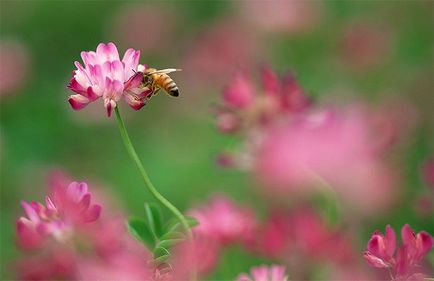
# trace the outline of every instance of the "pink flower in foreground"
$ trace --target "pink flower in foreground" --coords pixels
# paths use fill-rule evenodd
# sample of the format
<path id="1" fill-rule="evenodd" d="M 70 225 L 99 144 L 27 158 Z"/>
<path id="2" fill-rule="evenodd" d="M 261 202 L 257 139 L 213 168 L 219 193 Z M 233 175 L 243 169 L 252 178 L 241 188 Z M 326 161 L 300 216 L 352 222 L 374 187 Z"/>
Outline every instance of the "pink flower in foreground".
<path id="1" fill-rule="evenodd" d="M 73 230 L 74 226 L 76 226 L 96 221 L 99 217 L 101 210 L 101 205 L 97 204 L 91 205 L 91 195 L 87 190 L 87 183 L 71 182 L 65 191 L 59 193 L 55 193 L 52 197 L 48 196 L 45 199 L 45 207 L 42 203 L 34 202 L 28 203 L 23 200 L 22 205 L 27 217 L 21 217 L 17 222 L 18 243 L 25 248 L 30 248 L 37 247 L 42 241 L 42 237 L 47 236 L 51 236 L 60 241 L 67 239 Z"/>
<path id="2" fill-rule="evenodd" d="M 121 62 L 116 46 L 112 43 L 106 44 L 102 43 L 97 46 L 96 52 L 91 51 L 87 52 L 81 52 L 84 68 L 77 60 L 75 63 L 77 70 L 73 71 L 73 76 L 69 83 L 68 88 L 77 93 L 70 96 L 68 100 L 74 110 L 79 110 L 83 108 L 88 104 L 102 97 L 104 101 L 104 105 L 107 111 L 108 116 L 111 116 L 112 110 L 117 106 L 117 102 L 123 97 L 126 101 L 133 109 L 137 110 L 144 106 L 146 98 L 149 93 L 149 88 L 141 88 L 142 80 L 141 75 L 134 74 L 144 70 L 144 66 L 139 65 L 140 52 L 130 48 L 125 53 Z"/>
<path id="3" fill-rule="evenodd" d="M 172 265 L 173 271 L 169 274 L 163 274 L 160 276 L 157 270 L 158 280 L 189 280 L 194 270 L 201 278 L 216 268 L 222 247 L 230 243 L 245 242 L 253 238 L 256 223 L 252 211 L 248 209 L 236 206 L 234 202 L 222 195 L 218 195 L 211 199 L 206 205 L 190 210 L 188 213 L 199 221 L 199 225 L 193 228 L 193 233 L 194 237 L 193 244 L 189 241 L 182 242 L 174 248 L 171 258 L 168 262 Z"/>
<path id="4" fill-rule="evenodd" d="M 18 222 L 18 242 L 20 246 L 34 251 L 27 251 L 25 256 L 16 262 L 17 273 L 20 280 L 119 280 L 123 279 L 134 280 L 149 280 L 152 273 L 149 269 L 150 253 L 137 241 L 130 236 L 125 227 L 125 218 L 114 202 L 106 194 L 95 191 L 95 184 L 92 197 L 97 197 L 99 202 L 104 202 L 104 206 L 108 206 L 104 215 L 100 215 L 101 206 L 91 203 L 92 200 L 86 184 L 73 182 L 62 171 L 56 171 L 49 175 L 49 203 L 45 206 L 38 203 L 24 203 L 32 219 L 22 217 Z"/>
<path id="5" fill-rule="evenodd" d="M 71 252 L 63 249 L 54 249 L 48 253 L 44 253 L 33 256 L 28 255 L 16 264 L 17 280 L 75 280 L 77 273 L 75 270 L 75 257 Z"/>
<path id="6" fill-rule="evenodd" d="M 287 281 L 288 277 L 285 272 L 285 267 L 276 265 L 268 266 L 263 265 L 263 266 L 256 267 L 252 267 L 250 271 L 250 274 L 243 273 L 238 276 L 236 280 L 237 281 Z"/>
<path id="7" fill-rule="evenodd" d="M 415 234 L 408 224 L 405 224 L 401 231 L 401 237 L 403 242 L 401 247 L 397 248 L 396 243 L 396 235 L 392 227 L 388 225 L 386 228 L 386 234 L 384 235 L 378 231 L 373 234 L 367 245 L 367 251 L 364 252 L 364 257 L 371 266 L 378 268 L 387 268 L 392 270 L 394 278 L 401 280 L 412 280 L 411 278 L 420 275 L 419 266 L 424 257 L 432 248 L 434 241 L 432 237 L 429 233 L 422 231 L 415 235 Z"/>
<path id="8" fill-rule="evenodd" d="M 223 244 L 235 242 L 245 241 L 251 238 L 256 224 L 253 213 L 250 209 L 243 208 L 236 206 L 234 202 L 223 196 L 216 196 L 205 206 L 191 210 L 189 213 L 199 221 L 199 225 L 194 228 L 194 232 L 204 236 L 209 237 Z"/>
<path id="9" fill-rule="evenodd" d="M 80 258 L 77 262 L 78 272 L 82 280 L 104 280 L 108 281 L 113 280 L 154 280 L 149 278 L 152 274 L 146 263 L 145 256 L 141 256 L 134 253 L 130 253 L 127 251 L 120 251 L 115 254 L 110 256 L 109 258 L 101 259 L 97 259 L 93 257 L 87 257 Z M 140 244 L 136 245 L 136 249 L 142 247 Z M 129 249 L 129 251 L 136 250 L 134 249 Z"/>

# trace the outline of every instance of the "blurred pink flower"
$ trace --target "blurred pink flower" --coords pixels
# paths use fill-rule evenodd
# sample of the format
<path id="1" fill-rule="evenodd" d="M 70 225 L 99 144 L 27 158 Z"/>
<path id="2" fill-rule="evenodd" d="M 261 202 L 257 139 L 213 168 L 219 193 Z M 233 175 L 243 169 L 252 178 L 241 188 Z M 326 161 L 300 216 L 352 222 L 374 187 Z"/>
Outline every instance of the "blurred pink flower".
<path id="1" fill-rule="evenodd" d="M 223 133 L 240 135 L 243 141 L 241 149 L 231 154 L 227 152 L 219 160 L 220 164 L 251 171 L 268 195 L 309 195 L 320 190 L 333 193 L 353 210 L 363 214 L 371 214 L 388 209 L 395 202 L 400 192 L 393 192 L 398 187 L 397 172 L 385 161 L 385 152 L 408 132 L 401 129 L 408 126 L 395 111 L 382 109 L 377 111 L 362 103 L 354 103 L 341 106 L 321 106 L 314 104 L 292 74 L 288 73 L 281 78 L 269 67 L 264 66 L 261 71 L 262 88 L 258 92 L 247 75 L 240 73 L 230 80 L 224 91 L 222 104 L 215 108 L 218 129 Z"/>
<path id="2" fill-rule="evenodd" d="M 199 221 L 199 225 L 194 228 L 194 232 L 200 235 L 211 238 L 216 241 L 222 244 L 227 244 L 237 242 L 243 242 L 252 238 L 256 224 L 253 212 L 249 209 L 236 206 L 235 203 L 228 198 L 222 195 L 213 197 L 208 203 L 201 207 L 189 211 L 189 214 L 194 217 Z"/>
<path id="3" fill-rule="evenodd" d="M 0 69 L 0 96 L 10 93 L 17 90 L 19 88 L 24 84 L 26 79 L 29 75 L 30 70 L 28 52 L 24 45 L 21 43 L 13 41 L 4 41 L 0 43 L 0 62 L 1 60 Z"/>
<path id="4" fill-rule="evenodd" d="M 17 227 L 18 243 L 25 248 L 36 247 L 42 242 L 42 237 L 47 236 L 51 236 L 60 241 L 65 241 L 69 236 L 75 227 L 88 223 L 93 222 L 98 219 L 101 211 L 101 205 L 97 204 L 91 205 L 91 195 L 87 190 L 87 183 L 71 182 L 66 190 L 60 190 L 51 197 L 47 196 L 45 200 L 45 207 L 42 203 L 34 202 L 28 203 L 23 200 L 22 206 L 26 213 L 27 217 L 21 217 L 17 222 Z"/>
<path id="5" fill-rule="evenodd" d="M 243 273 L 238 276 L 236 280 L 237 281 L 287 281 L 288 277 L 285 272 L 285 267 L 276 265 L 267 266 L 263 265 L 264 266 L 252 267 L 249 274 Z"/>
<path id="6" fill-rule="evenodd" d="M 283 211 L 275 211 L 261 228 L 257 231 L 256 240 L 252 246 L 255 251 L 268 257 L 302 261 L 303 259 L 321 261 L 333 262 L 340 264 L 351 262 L 353 258 L 353 253 L 352 246 L 347 236 L 342 230 L 333 228 L 326 223 L 313 209 L 305 207 L 300 207 L 288 213 Z"/>
<path id="7" fill-rule="evenodd" d="M 367 262 L 372 266 L 378 268 L 387 268 L 392 270 L 393 278 L 397 280 L 411 280 L 420 274 L 419 269 L 420 271 L 419 265 L 424 257 L 432 248 L 434 241 L 432 237 L 429 233 L 422 231 L 415 235 L 413 231 L 407 223 L 401 230 L 401 237 L 403 242 L 401 247 L 397 248 L 396 243 L 396 236 L 394 230 L 388 225 L 386 228 L 386 234 L 384 235 L 377 231 L 373 234 L 367 245 L 367 251 L 364 252 L 364 256 Z"/>
<path id="8" fill-rule="evenodd" d="M 286 214 L 279 212 L 273 212 L 267 220 L 264 225 L 262 225 L 258 231 L 256 236 L 257 240 L 251 245 L 255 251 L 266 256 L 274 258 L 278 258 L 283 256 L 287 254 L 289 250 L 290 240 L 290 234 L 293 227 L 291 224 L 291 220 Z"/>
<path id="9" fill-rule="evenodd" d="M 291 73 L 287 73 L 281 78 L 270 68 L 265 65 L 261 69 L 261 75 L 262 89 L 258 92 L 255 88 L 253 83 L 245 73 L 239 72 L 233 76 L 223 91 L 223 104 L 215 109 L 215 113 L 217 117 L 217 125 L 221 132 L 228 133 L 236 133 L 240 129 L 244 129 L 248 131 L 253 131 L 258 128 L 260 129 L 288 117 L 288 115 L 293 115 L 304 111 L 309 108 L 311 102 L 302 88 Z"/>
<path id="10" fill-rule="evenodd" d="M 96 276 L 102 280 L 117 280 L 125 278 L 132 280 L 149 280 L 151 275 L 148 263 L 152 257 L 142 244 L 132 238 L 125 229 L 124 218 L 121 212 L 106 195 L 97 193 L 97 198 L 104 198 L 104 205 L 108 206 L 109 212 L 105 212 L 104 216 L 100 215 L 100 206 L 96 204 L 91 204 L 91 197 L 86 184 L 73 182 L 62 171 L 55 171 L 49 175 L 49 184 L 50 200 L 46 207 L 36 203 L 24 204 L 30 219 L 20 218 L 18 225 L 18 243 L 26 249 L 32 249 L 36 251 L 27 252 L 27 256 L 17 262 L 18 273 L 23 279 L 42 280 L 76 279 L 81 280 L 93 280 Z M 23 219 L 32 222 L 26 224 L 20 223 Z M 50 237 L 58 238 L 50 241 Z"/>
<path id="11" fill-rule="evenodd" d="M 16 271 L 18 275 L 18 280 L 31 280 L 35 281 L 52 280 L 73 280 L 77 278 L 77 273 L 75 269 L 75 257 L 70 251 L 66 251 L 62 249 L 54 249 L 48 253 L 44 253 L 33 256 L 27 256 L 19 261 L 15 266 Z"/>
<path id="12" fill-rule="evenodd" d="M 173 281 L 182 280 L 191 280 L 193 271 L 195 271 L 201 278 L 215 269 L 217 265 L 221 247 L 218 242 L 212 238 L 198 233 L 194 233 L 194 241 L 185 241 L 175 247 L 172 252 L 172 256 L 169 261 L 172 266 L 173 270 L 168 279 Z"/>
<path id="13" fill-rule="evenodd" d="M 237 73 L 234 77 L 231 84 L 227 86 L 223 93 L 223 98 L 226 104 L 231 107 L 236 108 L 244 108 L 248 107 L 253 103 L 254 95 L 251 83 L 242 73 Z"/>
<path id="14" fill-rule="evenodd" d="M 123 252 L 119 252 L 104 259 L 96 259 L 92 257 L 88 258 L 85 257 L 78 260 L 77 270 L 80 274 L 80 280 L 126 280 L 130 281 L 151 280 L 152 273 L 150 269 L 147 265 L 144 256 L 137 255 L 129 253 L 125 251 Z M 142 245 L 136 245 L 139 247 Z"/>
<path id="15" fill-rule="evenodd" d="M 150 90 L 146 88 L 141 88 L 142 79 L 142 75 L 135 75 L 136 73 L 144 70 L 143 66 L 139 65 L 140 52 L 133 49 L 128 49 L 121 62 L 116 46 L 112 43 L 106 44 L 102 43 L 98 45 L 96 52 L 91 51 L 87 52 L 81 52 L 81 56 L 85 66 L 84 68 L 77 60 L 75 63 L 77 70 L 73 71 L 73 77 L 69 83 L 68 88 L 77 94 L 71 95 L 68 100 L 74 110 L 79 110 L 83 108 L 88 104 L 102 97 L 104 101 L 104 106 L 107 111 L 107 115 L 111 116 L 112 110 L 116 107 L 116 103 L 123 97 L 126 101 L 133 109 L 137 110 L 144 106 L 146 98 Z"/>
<path id="16" fill-rule="evenodd" d="M 152 270 L 150 265 L 151 255 L 145 247 L 139 242 L 131 237 L 125 228 L 125 218 L 118 215 L 106 217 L 101 219 L 101 223 L 92 229 L 84 230 L 82 234 L 86 240 L 86 243 L 90 246 L 88 250 L 91 253 L 78 253 L 76 256 L 76 272 L 79 272 L 82 280 L 151 280 Z"/>
<path id="17" fill-rule="evenodd" d="M 293 191 L 306 192 L 313 192 L 307 187 L 323 187 L 330 192 L 331 186 L 334 191 L 355 209 L 369 213 L 386 208 L 393 202 L 396 192 L 392 192 L 395 174 L 384 163 L 376 141 L 381 135 L 374 131 L 369 121 L 371 112 L 361 107 L 348 106 L 344 109 L 326 108 L 309 112 L 297 116 L 280 125 L 271 127 L 263 133 L 264 135 L 258 146 L 254 166 L 255 174 L 268 189 L 276 191 L 281 194 Z"/>
<path id="18" fill-rule="evenodd" d="M 267 1 L 234 1 L 239 7 L 239 12 L 241 16 L 254 27 L 267 32 L 288 32 L 292 33 L 305 31 L 315 25 L 318 21 L 321 15 L 320 10 L 321 10 L 320 3 L 315 1 L 282 0 L 271 0 Z"/>
<path id="19" fill-rule="evenodd" d="M 241 129 L 241 118 L 231 112 L 225 111 L 227 110 L 221 110 L 217 109 L 215 110 L 216 120 L 216 125 L 220 132 L 227 134 L 232 134 L 236 132 Z"/>
<path id="20" fill-rule="evenodd" d="M 292 230 L 290 243 L 294 243 L 292 246 L 296 256 L 299 251 L 300 251 L 311 259 L 321 260 L 326 261 L 326 260 L 340 264 L 349 263 L 352 257 L 352 246 L 346 235 L 344 234 L 343 229 L 335 229 L 327 224 L 323 218 L 313 210 L 309 208 L 304 209 L 302 208 L 292 214 L 291 222 Z"/>

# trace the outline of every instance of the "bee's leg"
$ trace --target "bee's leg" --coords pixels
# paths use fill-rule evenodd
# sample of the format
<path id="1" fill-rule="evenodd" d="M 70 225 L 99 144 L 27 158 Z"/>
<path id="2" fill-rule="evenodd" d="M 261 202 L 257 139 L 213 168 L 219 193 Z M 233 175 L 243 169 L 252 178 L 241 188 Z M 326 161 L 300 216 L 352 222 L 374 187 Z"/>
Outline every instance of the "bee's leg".
<path id="1" fill-rule="evenodd" d="M 149 84 L 147 83 L 148 84 L 143 83 L 140 85 L 140 89 L 151 88 Z"/>
<path id="2" fill-rule="evenodd" d="M 157 95 L 160 89 L 160 88 L 155 80 L 152 84 L 151 89 L 152 87 L 152 96 L 153 96 Z"/>
<path id="3" fill-rule="evenodd" d="M 148 100 L 152 97 L 157 94 L 160 89 L 159 88 L 154 86 L 155 85 L 148 85 L 150 86 L 146 86 L 150 89 L 150 93 L 146 96 L 147 101 Z"/>
<path id="4" fill-rule="evenodd" d="M 157 95 L 160 90 L 160 88 L 156 88 L 158 89 L 154 90 L 152 95 L 155 96 L 153 95 Z"/>

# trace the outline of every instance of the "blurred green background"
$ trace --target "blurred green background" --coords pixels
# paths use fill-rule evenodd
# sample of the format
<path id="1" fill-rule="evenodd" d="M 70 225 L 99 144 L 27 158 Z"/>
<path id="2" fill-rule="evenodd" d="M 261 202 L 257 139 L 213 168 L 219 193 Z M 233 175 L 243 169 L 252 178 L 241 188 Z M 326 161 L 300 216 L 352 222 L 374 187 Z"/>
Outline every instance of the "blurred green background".
<path id="1" fill-rule="evenodd" d="M 228 74 L 239 66 L 229 64 L 214 83 L 201 76 L 201 69 L 188 68 L 189 58 L 199 52 L 201 41 L 217 25 L 241 26 L 250 32 L 230 35 L 242 49 L 259 46 L 241 67 L 254 66 L 265 61 L 280 72 L 291 69 L 310 94 L 319 100 L 333 92 L 375 103 L 382 100 L 405 99 L 417 109 L 418 120 L 410 138 L 392 158 L 398 164 L 406 179 L 402 186 L 411 199 L 426 190 L 420 178 L 420 166 L 433 152 L 433 1 L 344 1 L 310 2 L 317 7 L 314 22 L 296 30 L 281 30 L 261 29 L 246 19 L 241 2 L 231 1 L 22 1 L 0 1 L 0 41 L 18 43 L 25 53 L 25 69 L 4 69 L 25 76 L 16 87 L 2 91 L 0 104 L 1 213 L 1 279 L 12 278 L 8 268 L 20 254 L 14 245 L 15 221 L 21 214 L 20 200 L 42 200 L 46 190 L 45 177 L 50 168 L 61 168 L 76 179 L 99 183 L 107 188 L 130 214 L 141 215 L 143 202 L 151 197 L 142 189 L 140 176 L 126 154 L 113 118 L 106 119 L 101 102 L 79 112 L 73 112 L 67 102 L 68 92 L 66 88 L 75 61 L 82 50 L 94 50 L 99 42 L 116 42 L 121 54 L 129 47 L 140 49 L 143 43 L 141 62 L 160 68 L 183 67 L 183 73 L 173 75 L 181 90 L 181 97 L 176 100 L 160 94 L 140 111 L 134 112 L 122 102 L 120 106 L 133 142 L 154 183 L 166 197 L 183 210 L 217 192 L 225 192 L 237 200 L 255 207 L 259 217 L 263 214 L 264 204 L 251 187 L 248 174 L 218 168 L 214 159 L 218 152 L 237 145 L 237 139 L 219 134 L 214 127 L 211 105 L 217 101 Z M 380 54 L 376 54 L 374 35 L 374 60 L 368 65 L 360 65 L 347 54 L 342 42 L 349 33 L 357 35 L 360 29 L 350 30 L 354 26 L 367 26 L 380 33 Z M 433 218 L 420 219 L 411 208 L 412 200 L 403 200 L 395 211 L 368 223 L 359 245 L 361 252 L 372 230 L 390 223 L 398 228 L 408 222 L 417 230 L 433 231 Z M 230 249 L 213 277 L 220 279 L 231 279 L 261 261 L 237 249 Z M 138 18 L 139 24 L 131 25 L 118 15 L 148 9 L 152 11 Z M 164 34 L 147 48 L 146 41 Z M 124 33 L 131 29 L 132 36 L 125 38 Z M 250 73 L 256 73 L 256 68 L 249 68 Z"/>

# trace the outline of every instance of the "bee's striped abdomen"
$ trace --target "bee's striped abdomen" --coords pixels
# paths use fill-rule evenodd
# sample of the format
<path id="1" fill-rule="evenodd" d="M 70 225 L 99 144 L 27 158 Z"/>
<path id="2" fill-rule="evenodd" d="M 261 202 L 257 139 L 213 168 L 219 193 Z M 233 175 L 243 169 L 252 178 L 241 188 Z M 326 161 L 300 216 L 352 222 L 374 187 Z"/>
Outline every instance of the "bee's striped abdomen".
<path id="1" fill-rule="evenodd" d="M 161 77 L 162 84 L 161 85 L 162 87 L 169 95 L 174 96 L 179 96 L 179 90 L 175 82 L 166 74 L 162 74 Z"/>

